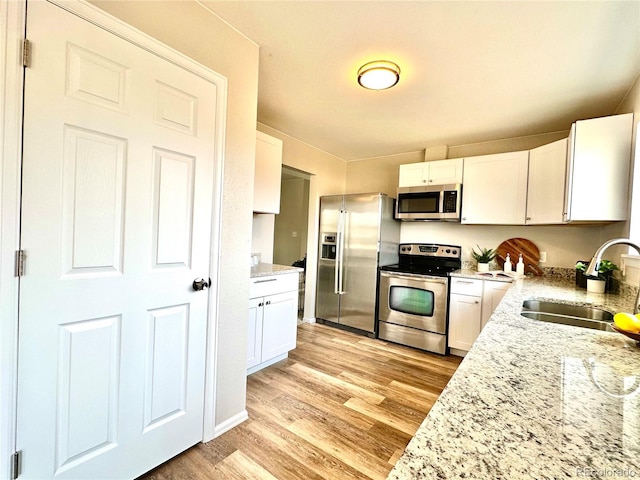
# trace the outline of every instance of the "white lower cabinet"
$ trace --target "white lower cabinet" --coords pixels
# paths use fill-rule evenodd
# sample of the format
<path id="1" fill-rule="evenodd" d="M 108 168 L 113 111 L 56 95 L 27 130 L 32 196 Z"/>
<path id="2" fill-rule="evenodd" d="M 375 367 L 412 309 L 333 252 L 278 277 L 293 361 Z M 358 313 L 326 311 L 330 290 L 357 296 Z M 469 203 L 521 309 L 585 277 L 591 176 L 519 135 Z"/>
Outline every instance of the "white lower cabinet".
<path id="1" fill-rule="evenodd" d="M 451 281 L 451 288 L 449 300 L 449 316 L 448 345 L 453 354 L 463 355 L 470 349 L 493 312 L 511 285 L 510 283 L 487 280 L 460 278 L 453 277 Z"/>
<path id="2" fill-rule="evenodd" d="M 451 293 L 450 300 L 449 339 L 448 341 L 449 347 L 458 349 L 468 351 L 479 334 L 481 329 L 481 303 L 482 297 L 457 294 Z"/>
<path id="3" fill-rule="evenodd" d="M 296 347 L 298 300 L 298 273 L 255 278 L 257 279 L 252 279 L 251 290 L 253 294 L 259 293 L 263 296 L 250 298 L 249 303 L 247 354 L 247 374 L 252 373 L 287 357 L 288 352 Z"/>
<path id="4" fill-rule="evenodd" d="M 485 326 L 491 316 L 511 285 L 512 283 L 495 281 L 484 280 L 482 303 L 482 313 L 481 330 Z"/>

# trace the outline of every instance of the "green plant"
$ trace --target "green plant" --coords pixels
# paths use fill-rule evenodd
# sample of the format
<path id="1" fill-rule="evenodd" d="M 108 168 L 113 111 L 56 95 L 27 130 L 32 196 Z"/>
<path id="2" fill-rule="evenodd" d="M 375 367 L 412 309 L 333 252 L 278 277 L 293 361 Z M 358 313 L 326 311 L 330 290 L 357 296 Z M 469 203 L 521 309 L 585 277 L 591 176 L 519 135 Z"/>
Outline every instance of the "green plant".
<path id="1" fill-rule="evenodd" d="M 598 278 L 605 280 L 609 277 L 612 276 L 614 271 L 619 269 L 617 265 L 612 262 L 608 260 L 602 260 L 598 268 Z M 588 265 L 583 262 L 577 262 L 575 266 L 576 270 L 580 271 L 585 272 Z"/>
<path id="2" fill-rule="evenodd" d="M 488 263 L 492 261 L 497 255 L 497 251 L 493 249 L 482 248 L 477 245 L 477 246 L 480 251 L 478 253 L 474 248 L 472 251 L 472 257 L 479 263 Z"/>

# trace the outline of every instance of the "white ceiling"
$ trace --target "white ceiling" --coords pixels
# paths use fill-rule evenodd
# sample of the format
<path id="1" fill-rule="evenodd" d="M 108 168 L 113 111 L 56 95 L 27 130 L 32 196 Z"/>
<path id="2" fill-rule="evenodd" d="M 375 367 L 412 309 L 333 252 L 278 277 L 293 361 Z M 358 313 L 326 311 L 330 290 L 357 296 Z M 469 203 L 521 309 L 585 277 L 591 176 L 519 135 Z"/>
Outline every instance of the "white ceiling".
<path id="1" fill-rule="evenodd" d="M 640 1 L 498 1 L 231 1 L 199 0 L 204 5 L 260 46 L 258 121 L 341 158 L 349 160 L 416 151 L 432 146 L 465 144 L 566 130 L 574 120 L 612 114 L 640 74 Z M 400 83 L 392 89 L 378 92 L 365 90 L 356 83 L 356 72 L 363 63 L 384 58 L 398 63 L 402 71 Z"/>

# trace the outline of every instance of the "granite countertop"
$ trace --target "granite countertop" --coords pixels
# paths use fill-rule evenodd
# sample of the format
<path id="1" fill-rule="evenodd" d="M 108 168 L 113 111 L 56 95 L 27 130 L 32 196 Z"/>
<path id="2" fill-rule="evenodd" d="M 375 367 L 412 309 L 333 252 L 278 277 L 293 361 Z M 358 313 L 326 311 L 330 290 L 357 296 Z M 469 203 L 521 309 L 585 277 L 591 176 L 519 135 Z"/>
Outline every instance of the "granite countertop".
<path id="1" fill-rule="evenodd" d="M 505 274 L 500 271 L 484 272 L 479 272 L 474 269 L 466 269 L 464 268 L 450 273 L 449 276 L 454 277 L 480 279 L 496 281 L 507 282 L 512 282 L 514 278 Z"/>
<path id="2" fill-rule="evenodd" d="M 388 479 L 491 479 L 640 478 L 640 350 L 631 339 L 615 332 L 604 332 L 531 320 L 519 315 L 523 300 L 535 298 L 601 306 L 610 311 L 632 311 L 634 299 L 630 292 L 623 295 L 589 294 L 568 280 L 539 277 L 516 280 L 509 290 L 390 474 Z"/>
<path id="3" fill-rule="evenodd" d="M 251 271 L 250 278 L 254 278 L 258 277 L 275 275 L 292 273 L 299 272 L 304 272 L 303 268 L 297 267 L 288 266 L 266 263 L 260 263 L 257 265 L 251 267 Z"/>

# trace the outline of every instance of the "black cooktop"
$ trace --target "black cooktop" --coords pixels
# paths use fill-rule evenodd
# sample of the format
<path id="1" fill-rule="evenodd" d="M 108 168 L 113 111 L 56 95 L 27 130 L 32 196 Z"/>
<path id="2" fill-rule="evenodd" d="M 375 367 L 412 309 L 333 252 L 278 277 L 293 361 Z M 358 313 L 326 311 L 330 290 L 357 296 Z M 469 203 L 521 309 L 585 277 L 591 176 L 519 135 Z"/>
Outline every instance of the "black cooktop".
<path id="1" fill-rule="evenodd" d="M 461 246 L 456 245 L 403 243 L 399 245 L 399 263 L 381 267 L 381 270 L 403 273 L 417 274 L 439 276 L 446 276 L 451 272 L 461 268 Z"/>

